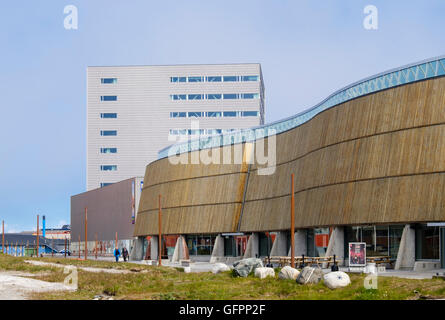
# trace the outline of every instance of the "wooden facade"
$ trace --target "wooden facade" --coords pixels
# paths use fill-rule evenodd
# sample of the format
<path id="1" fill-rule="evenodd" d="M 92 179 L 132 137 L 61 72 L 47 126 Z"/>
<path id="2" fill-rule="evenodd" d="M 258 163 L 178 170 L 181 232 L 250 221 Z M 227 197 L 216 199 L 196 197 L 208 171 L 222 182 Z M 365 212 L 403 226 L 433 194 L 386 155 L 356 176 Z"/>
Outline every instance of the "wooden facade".
<path id="1" fill-rule="evenodd" d="M 445 221 L 445 77 L 431 79 L 403 85 L 364 96 L 345 102 L 320 113 L 306 123 L 276 136 L 276 169 L 272 175 L 258 175 L 258 166 L 254 163 L 249 166 L 246 159 L 248 148 L 243 146 L 243 162 L 239 164 L 171 164 L 167 157 L 147 165 L 143 189 L 135 229 L 135 236 L 157 234 L 157 194 L 163 195 L 163 233 L 171 234 L 273 231 L 290 229 L 290 204 L 291 174 L 295 173 L 295 228 L 307 228 L 342 225 L 379 224 L 436 221 Z M 221 152 L 229 147 L 219 147 Z"/>

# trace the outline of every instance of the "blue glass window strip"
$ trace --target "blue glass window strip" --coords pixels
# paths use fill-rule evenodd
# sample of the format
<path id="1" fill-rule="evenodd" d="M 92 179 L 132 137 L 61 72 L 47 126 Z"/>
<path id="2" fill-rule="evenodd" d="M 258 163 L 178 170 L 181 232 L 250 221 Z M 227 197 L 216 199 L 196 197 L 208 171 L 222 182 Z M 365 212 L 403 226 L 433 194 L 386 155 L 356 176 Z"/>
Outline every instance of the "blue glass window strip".
<path id="1" fill-rule="evenodd" d="M 117 101 L 117 96 L 101 96 L 100 99 L 102 101 Z"/>
<path id="2" fill-rule="evenodd" d="M 405 84 L 413 82 L 445 75 L 445 57 L 440 58 L 402 68 L 396 71 L 391 71 L 361 81 L 343 89 L 333 94 L 317 105 L 305 111 L 290 118 L 282 120 L 278 122 L 247 130 L 210 137 L 213 141 L 206 144 L 211 144 L 215 147 L 239 143 L 251 137 L 251 131 L 257 139 L 266 137 L 270 134 L 278 134 L 296 127 L 308 121 L 321 112 L 334 106 L 353 99 L 357 97 Z M 158 154 L 158 159 L 164 158 L 174 154 L 173 149 L 181 153 L 200 150 L 199 141 L 192 140 L 187 142 L 173 145 L 163 149 Z M 434 62 L 436 66 L 434 69 Z"/>

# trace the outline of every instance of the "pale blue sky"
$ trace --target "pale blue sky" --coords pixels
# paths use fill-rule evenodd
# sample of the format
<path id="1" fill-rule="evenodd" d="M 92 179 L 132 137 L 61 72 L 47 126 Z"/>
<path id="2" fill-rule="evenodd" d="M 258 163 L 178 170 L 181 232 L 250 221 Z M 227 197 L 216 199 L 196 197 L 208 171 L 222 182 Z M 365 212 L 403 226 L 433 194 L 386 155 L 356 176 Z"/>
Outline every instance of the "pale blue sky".
<path id="1" fill-rule="evenodd" d="M 0 220 L 4 218 L 8 231 L 20 231 L 35 228 L 36 213 L 47 215 L 47 226 L 53 227 L 70 221 L 70 196 L 85 191 L 86 144 L 85 137 L 86 113 L 86 67 L 90 65 L 121 65 L 260 62 L 262 66 L 266 89 L 266 121 L 270 122 L 289 116 L 314 105 L 338 89 L 362 78 L 399 66 L 445 53 L 445 36 L 444 1 L 394 1 L 374 0 L 322 1 L 186 0 L 141 1 L 55 0 L 23 1 L 3 1 L 0 5 L 0 85 L 1 90 L 0 147 Z M 363 29 L 364 7 L 370 3 L 379 9 L 379 30 L 367 30 Z M 64 5 L 76 5 L 79 11 L 79 30 L 64 30 Z"/>

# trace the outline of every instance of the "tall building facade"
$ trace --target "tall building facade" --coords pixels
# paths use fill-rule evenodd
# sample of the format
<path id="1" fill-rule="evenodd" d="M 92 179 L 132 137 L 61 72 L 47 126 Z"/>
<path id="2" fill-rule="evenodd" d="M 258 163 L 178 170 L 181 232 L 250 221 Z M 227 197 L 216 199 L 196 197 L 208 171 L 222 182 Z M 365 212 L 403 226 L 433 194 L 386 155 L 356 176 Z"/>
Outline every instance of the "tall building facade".
<path id="1" fill-rule="evenodd" d="M 222 64 L 218 65 L 187 65 L 87 67 L 87 191 L 133 177 L 144 176 L 146 165 L 157 159 L 158 151 L 178 141 L 195 137 L 199 135 L 213 135 L 264 124 L 264 85 L 260 64 Z"/>

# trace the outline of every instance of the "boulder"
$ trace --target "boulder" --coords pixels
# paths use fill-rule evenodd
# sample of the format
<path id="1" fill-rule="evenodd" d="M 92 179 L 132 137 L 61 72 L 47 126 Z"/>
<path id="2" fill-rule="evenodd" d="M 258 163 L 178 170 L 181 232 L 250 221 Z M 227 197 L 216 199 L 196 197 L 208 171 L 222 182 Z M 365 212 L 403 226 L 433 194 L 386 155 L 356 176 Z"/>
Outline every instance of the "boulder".
<path id="1" fill-rule="evenodd" d="M 212 269 L 212 273 L 216 274 L 221 272 L 230 271 L 230 267 L 223 263 L 216 263 Z"/>
<path id="2" fill-rule="evenodd" d="M 254 258 L 247 258 L 249 259 L 245 259 L 235 262 L 233 265 L 235 274 L 241 277 L 247 277 L 250 273 L 255 271 L 255 269 L 259 267 L 263 267 L 262 261 L 260 259 Z"/>
<path id="3" fill-rule="evenodd" d="M 255 277 L 257 277 L 261 279 L 263 279 L 269 276 L 274 277 L 275 277 L 275 272 L 273 268 L 267 267 L 257 267 L 255 270 Z"/>
<path id="4" fill-rule="evenodd" d="M 308 266 L 304 267 L 298 276 L 296 280 L 296 282 L 300 283 L 301 284 L 308 284 L 310 283 L 315 284 L 319 282 L 322 278 L 323 276 L 323 272 L 321 268 L 315 268 Z"/>
<path id="5" fill-rule="evenodd" d="M 293 280 L 295 281 L 300 273 L 298 270 L 289 266 L 284 266 L 280 271 L 278 275 L 279 279 L 288 279 Z"/>
<path id="6" fill-rule="evenodd" d="M 324 283 L 328 288 L 333 289 L 344 287 L 345 287 L 351 284 L 350 278 L 349 277 L 345 272 L 337 271 L 336 272 L 332 272 L 325 274 L 323 278 L 324 282 Z"/>

